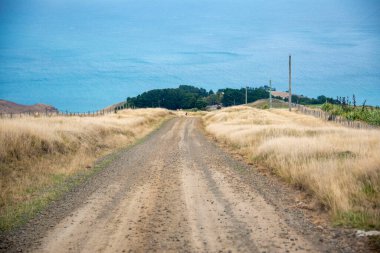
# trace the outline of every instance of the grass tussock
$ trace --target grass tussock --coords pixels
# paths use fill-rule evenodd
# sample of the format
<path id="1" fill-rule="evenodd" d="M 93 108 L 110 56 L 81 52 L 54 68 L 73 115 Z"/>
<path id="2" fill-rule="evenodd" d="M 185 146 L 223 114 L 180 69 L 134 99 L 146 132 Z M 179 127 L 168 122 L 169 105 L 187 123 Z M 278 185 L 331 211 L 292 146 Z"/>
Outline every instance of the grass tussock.
<path id="1" fill-rule="evenodd" d="M 330 210 L 337 223 L 357 227 L 380 228 L 380 130 L 363 130 L 347 128 L 323 121 L 316 118 L 279 109 L 263 110 L 240 106 L 209 113 L 204 118 L 206 130 L 219 140 L 236 148 L 250 160 L 264 165 L 290 183 L 313 193 L 323 205 Z"/>
<path id="2" fill-rule="evenodd" d="M 151 131 L 161 122 L 171 114 L 169 111 L 161 109 L 142 109 L 138 110 L 126 110 L 120 111 L 116 114 L 94 117 L 68 117 L 36 118 L 28 117 L 17 119 L 0 119 L 0 230 L 5 230 L 13 227 L 29 217 L 34 213 L 39 210 L 64 189 L 58 190 L 56 186 L 69 187 L 63 183 L 69 177 L 81 173 L 86 173 L 93 170 L 92 165 L 97 158 L 113 151 L 131 144 Z"/>

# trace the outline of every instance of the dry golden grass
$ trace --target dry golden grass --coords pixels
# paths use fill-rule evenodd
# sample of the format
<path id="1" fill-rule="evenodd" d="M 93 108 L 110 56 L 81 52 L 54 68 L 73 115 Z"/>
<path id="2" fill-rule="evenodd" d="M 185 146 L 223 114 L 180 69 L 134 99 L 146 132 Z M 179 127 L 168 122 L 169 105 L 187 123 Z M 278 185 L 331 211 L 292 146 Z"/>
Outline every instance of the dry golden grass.
<path id="1" fill-rule="evenodd" d="M 15 216 L 22 216 L 24 212 L 31 211 L 24 204 L 28 202 L 33 209 L 33 202 L 43 195 L 45 189 L 70 176 L 85 170 L 89 171 L 95 160 L 99 157 L 130 144 L 147 134 L 172 113 L 162 109 L 141 109 L 139 110 L 126 110 L 120 111 L 116 114 L 94 117 L 64 117 L 38 118 L 28 117 L 16 119 L 0 119 L 0 126 L 0 225 L 0 229 L 6 229 L 11 227 L 20 220 Z M 18 210 L 21 205 L 26 210 Z"/>
<path id="2" fill-rule="evenodd" d="M 204 118 L 206 130 L 218 139 L 233 146 L 250 160 L 264 165 L 289 182 L 313 193 L 323 205 L 329 208 L 337 221 L 357 227 L 380 227 L 380 130 L 363 130 L 347 128 L 323 121 L 316 118 L 279 109 L 263 110 L 240 106 L 209 113 Z"/>

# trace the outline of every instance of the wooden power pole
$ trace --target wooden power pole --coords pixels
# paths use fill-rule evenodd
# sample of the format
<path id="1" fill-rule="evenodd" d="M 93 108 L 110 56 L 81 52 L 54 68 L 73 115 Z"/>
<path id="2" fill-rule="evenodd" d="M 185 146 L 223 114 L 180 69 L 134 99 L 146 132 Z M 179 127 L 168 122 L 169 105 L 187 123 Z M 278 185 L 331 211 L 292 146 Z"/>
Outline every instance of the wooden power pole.
<path id="1" fill-rule="evenodd" d="M 248 86 L 246 86 L 245 99 L 245 103 L 247 106 L 247 94 Z"/>
<path id="2" fill-rule="evenodd" d="M 289 55 L 289 92 L 288 90 L 289 96 L 288 100 L 289 104 L 289 111 L 291 111 L 292 95 L 291 79 L 291 55 Z"/>
<path id="3" fill-rule="evenodd" d="M 271 80 L 269 80 L 269 88 L 270 86 L 269 95 L 269 108 L 272 108 L 272 89 Z"/>

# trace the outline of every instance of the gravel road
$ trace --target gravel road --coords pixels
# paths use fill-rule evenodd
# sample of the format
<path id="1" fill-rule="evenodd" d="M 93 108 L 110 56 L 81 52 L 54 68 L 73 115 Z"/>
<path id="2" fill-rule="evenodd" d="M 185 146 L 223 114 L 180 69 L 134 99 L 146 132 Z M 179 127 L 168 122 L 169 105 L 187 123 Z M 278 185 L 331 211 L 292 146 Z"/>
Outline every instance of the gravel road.
<path id="1" fill-rule="evenodd" d="M 302 210 L 289 207 L 295 204 L 284 187 L 259 174 L 249 171 L 249 167 L 231 157 L 206 138 L 201 130 L 200 119 L 191 117 L 180 117 L 171 120 L 143 142 L 120 154 L 118 158 L 102 171 L 52 205 L 9 239 L 12 244 L 6 251 L 51 252 L 354 252 L 358 251 L 341 238 L 347 235 L 319 230 L 307 220 Z"/>

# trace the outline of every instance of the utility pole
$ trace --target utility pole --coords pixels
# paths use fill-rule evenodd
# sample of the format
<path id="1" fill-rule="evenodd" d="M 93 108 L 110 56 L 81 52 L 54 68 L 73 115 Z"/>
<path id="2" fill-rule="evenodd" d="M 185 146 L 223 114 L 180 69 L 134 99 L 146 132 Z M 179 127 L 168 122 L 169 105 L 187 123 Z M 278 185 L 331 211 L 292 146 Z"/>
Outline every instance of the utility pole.
<path id="1" fill-rule="evenodd" d="M 269 85 L 270 89 L 269 94 L 269 100 L 270 104 L 269 107 L 271 110 L 272 106 L 272 89 L 271 80 L 269 80 Z"/>
<path id="2" fill-rule="evenodd" d="M 246 86 L 245 99 L 245 103 L 247 106 L 247 94 L 248 86 Z"/>
<path id="3" fill-rule="evenodd" d="M 291 111 L 292 96 L 291 83 L 291 55 L 289 55 L 289 89 L 288 93 L 289 91 L 289 96 L 288 100 L 289 104 L 289 111 Z"/>

